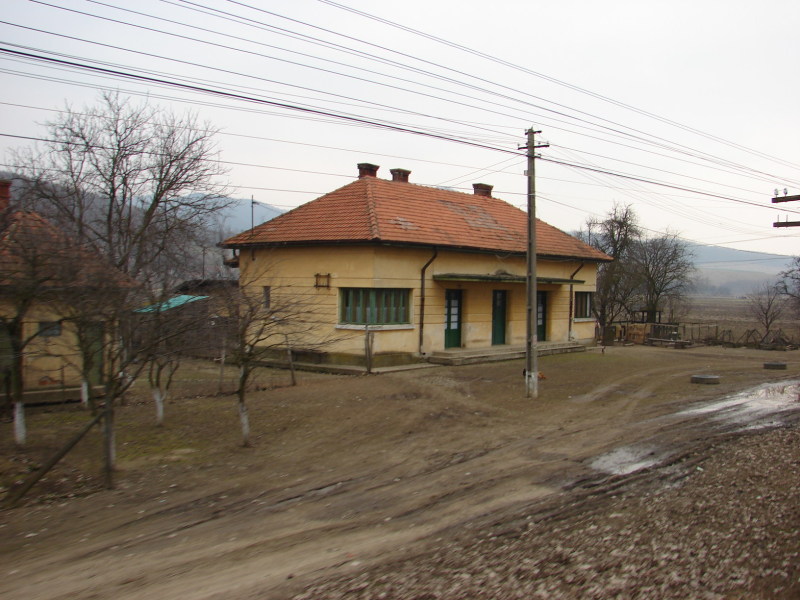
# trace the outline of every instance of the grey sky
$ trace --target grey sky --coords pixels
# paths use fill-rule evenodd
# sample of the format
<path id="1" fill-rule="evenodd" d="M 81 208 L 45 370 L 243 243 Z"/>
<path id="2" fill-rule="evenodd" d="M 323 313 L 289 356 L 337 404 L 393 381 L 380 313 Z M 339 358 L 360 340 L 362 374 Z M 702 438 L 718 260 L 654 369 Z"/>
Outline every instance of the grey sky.
<path id="1" fill-rule="evenodd" d="M 443 0 L 394 2 L 340 0 L 343 5 L 476 51 L 471 53 L 318 0 L 225 2 L 54 0 L 51 4 L 6 0 L 0 47 L 37 54 L 48 51 L 77 62 L 106 61 L 122 71 L 375 121 L 488 146 L 483 148 L 347 123 L 342 120 L 140 82 L 121 80 L 0 55 L 0 140 L 4 150 L 28 143 L 8 135 L 37 137 L 45 132 L 40 125 L 68 102 L 77 108 L 96 99 L 97 85 L 150 96 L 150 101 L 177 111 L 194 110 L 224 131 L 218 141 L 238 194 L 289 209 L 354 179 L 356 162 L 377 162 L 385 178 L 393 167 L 410 168 L 412 182 L 468 190 L 478 181 L 495 185 L 495 195 L 521 207 L 525 205 L 524 156 L 515 154 L 532 124 L 552 146 L 541 151 L 543 158 L 667 183 L 662 187 L 544 161 L 537 162 L 538 216 L 564 230 L 578 229 L 590 216 L 602 216 L 614 202 L 632 203 L 649 231 L 674 231 L 691 240 L 751 250 L 797 255 L 799 229 L 774 229 L 776 219 L 800 220 L 800 203 L 777 212 L 769 202 L 774 188 L 800 194 L 799 90 L 800 3 L 791 0 L 595 1 L 586 0 L 473 2 Z M 214 10 L 237 16 L 233 22 Z M 523 70 L 487 58 L 496 57 Z"/>

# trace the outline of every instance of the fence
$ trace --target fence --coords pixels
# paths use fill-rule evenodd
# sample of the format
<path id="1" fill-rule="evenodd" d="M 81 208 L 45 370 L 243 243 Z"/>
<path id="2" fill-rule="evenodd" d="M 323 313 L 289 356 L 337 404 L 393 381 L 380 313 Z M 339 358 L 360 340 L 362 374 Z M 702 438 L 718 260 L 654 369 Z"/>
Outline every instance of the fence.
<path id="1" fill-rule="evenodd" d="M 603 337 L 604 344 L 622 343 L 647 344 L 649 340 L 664 342 L 671 341 L 689 342 L 693 344 L 722 345 L 733 347 L 745 347 L 780 350 L 794 350 L 799 344 L 780 329 L 763 335 L 755 329 L 749 329 L 742 334 L 736 334 L 730 329 L 723 329 L 716 323 L 680 323 L 676 324 L 646 323 L 624 321 L 612 324 L 606 328 Z"/>

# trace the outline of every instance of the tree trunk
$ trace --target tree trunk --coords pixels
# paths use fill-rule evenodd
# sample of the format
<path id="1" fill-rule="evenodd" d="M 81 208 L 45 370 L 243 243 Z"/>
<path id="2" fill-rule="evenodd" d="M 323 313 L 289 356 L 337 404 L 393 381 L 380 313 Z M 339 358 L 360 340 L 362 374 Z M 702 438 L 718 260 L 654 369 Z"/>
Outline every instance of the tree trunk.
<path id="1" fill-rule="evenodd" d="M 372 338 L 373 334 L 369 329 L 369 325 L 365 325 L 365 358 L 366 372 L 370 375 L 372 372 Z"/>
<path id="2" fill-rule="evenodd" d="M 84 408 L 89 408 L 89 390 L 90 384 L 86 379 L 82 379 L 81 384 L 81 403 Z"/>
<path id="3" fill-rule="evenodd" d="M 297 385 L 295 369 L 292 350 L 289 340 L 288 335 L 285 335 L 286 344 L 287 352 L 287 359 L 290 371 L 291 377 L 291 386 L 296 386 Z"/>
<path id="4" fill-rule="evenodd" d="M 152 394 L 154 401 L 156 409 L 156 426 L 163 426 L 164 416 L 164 411 L 165 393 L 163 393 L 159 387 L 155 386 L 152 389 Z"/>
<path id="5" fill-rule="evenodd" d="M 24 446 L 27 441 L 27 431 L 25 419 L 24 394 L 24 360 L 21 324 L 15 327 L 8 329 L 13 357 L 11 371 L 11 393 L 14 403 L 14 427 L 15 443 L 19 446 Z"/>
<path id="6" fill-rule="evenodd" d="M 239 414 L 243 440 L 242 447 L 250 447 L 250 427 L 248 410 L 243 398 L 240 397 L 238 404 L 238 410 Z"/>
<path id="7" fill-rule="evenodd" d="M 104 424 L 104 443 L 105 463 L 104 467 L 105 483 L 107 489 L 113 489 L 114 485 L 113 475 L 116 461 L 114 420 L 113 396 L 109 397 L 107 394 L 106 401 Z"/>
<path id="8" fill-rule="evenodd" d="M 238 402 L 238 410 L 239 414 L 243 440 L 243 447 L 250 447 L 250 433 L 249 416 L 246 404 L 246 387 L 250 372 L 245 366 L 240 366 L 239 383 L 237 392 Z"/>
<path id="9" fill-rule="evenodd" d="M 25 418 L 24 402 L 19 400 L 14 403 L 14 428 L 15 442 L 18 446 L 22 446 L 26 445 L 27 437 L 27 432 Z"/>
<path id="10" fill-rule="evenodd" d="M 223 346 L 221 351 L 220 362 L 220 366 L 218 386 L 218 393 L 221 394 L 223 390 L 224 378 L 225 365 L 226 359 L 226 349 L 223 340 Z"/>

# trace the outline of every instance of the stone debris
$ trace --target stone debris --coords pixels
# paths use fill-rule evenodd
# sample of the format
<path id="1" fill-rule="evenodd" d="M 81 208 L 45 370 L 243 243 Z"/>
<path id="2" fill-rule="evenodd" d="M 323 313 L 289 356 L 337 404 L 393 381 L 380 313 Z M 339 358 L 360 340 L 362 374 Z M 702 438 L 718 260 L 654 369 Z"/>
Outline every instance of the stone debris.
<path id="1" fill-rule="evenodd" d="M 504 516 L 502 522 L 442 539 L 424 552 L 397 562 L 374 565 L 348 577 L 318 582 L 295 596 L 293 600 L 356 599 L 544 599 L 563 598 L 604 599 L 653 598 L 664 599 L 799 598 L 800 592 L 800 433 L 796 424 L 750 434 L 738 434 L 712 442 L 684 457 L 681 462 L 635 474 L 626 483 L 588 494 L 564 495 L 561 507 Z"/>

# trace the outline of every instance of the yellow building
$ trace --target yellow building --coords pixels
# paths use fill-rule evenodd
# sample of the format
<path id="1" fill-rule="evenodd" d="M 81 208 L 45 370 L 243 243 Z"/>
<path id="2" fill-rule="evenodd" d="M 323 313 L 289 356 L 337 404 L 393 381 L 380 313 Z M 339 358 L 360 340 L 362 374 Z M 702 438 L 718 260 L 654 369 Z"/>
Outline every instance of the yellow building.
<path id="1" fill-rule="evenodd" d="M 327 361 L 363 362 L 368 339 L 377 364 L 421 360 L 453 350 L 524 346 L 526 334 L 526 285 L 527 213 L 491 195 L 492 186 L 474 183 L 474 195 L 411 184 L 408 170 L 392 169 L 392 180 L 377 178 L 377 165 L 359 164 L 359 178 L 349 184 L 226 241 L 221 245 L 234 251 L 242 287 L 263 295 L 266 303 L 278 306 L 289 297 L 305 304 L 314 335 L 293 342 L 298 347 L 313 345 Z M 594 344 L 595 324 L 591 309 L 598 262 L 611 260 L 608 256 L 544 222 L 537 220 L 538 341 Z"/>
<path id="2" fill-rule="evenodd" d="M 115 278 L 120 281 L 116 272 L 101 271 L 98 258 L 77 248 L 61 231 L 35 212 L 10 209 L 10 181 L 0 180 L 0 394 L 60 391 L 68 387 L 80 388 L 84 374 L 92 386 L 101 382 L 104 336 L 104 325 L 99 322 L 85 322 L 82 331 L 86 352 L 94 357 L 91 366 L 86 362 L 86 373 L 82 373 L 84 364 L 71 308 L 65 299 L 101 287 L 92 280 L 103 279 L 106 285 Z"/>

